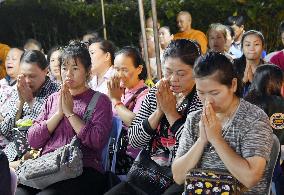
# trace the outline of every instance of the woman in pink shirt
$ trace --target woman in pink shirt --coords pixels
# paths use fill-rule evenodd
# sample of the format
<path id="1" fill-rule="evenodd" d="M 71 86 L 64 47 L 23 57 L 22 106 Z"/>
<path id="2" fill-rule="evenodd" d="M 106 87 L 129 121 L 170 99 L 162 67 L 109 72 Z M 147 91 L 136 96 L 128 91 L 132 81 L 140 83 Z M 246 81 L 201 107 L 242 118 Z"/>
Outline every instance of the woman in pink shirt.
<path id="1" fill-rule="evenodd" d="M 147 70 L 144 62 L 142 57 L 139 52 L 135 48 L 131 47 L 125 47 L 116 53 L 114 61 L 115 76 L 112 77 L 110 81 L 108 81 L 108 86 L 109 96 L 112 102 L 114 110 L 114 115 L 116 115 L 122 120 L 123 124 L 123 128 L 121 137 L 122 141 L 118 143 L 124 143 L 124 147 L 126 154 L 122 155 L 116 155 L 118 156 L 117 160 L 116 173 L 120 175 L 123 175 L 127 173 L 133 162 L 140 150 L 134 149 L 128 144 L 127 128 L 131 123 L 135 116 L 138 112 L 145 97 L 148 92 L 148 87 L 143 83 L 147 76 Z"/>

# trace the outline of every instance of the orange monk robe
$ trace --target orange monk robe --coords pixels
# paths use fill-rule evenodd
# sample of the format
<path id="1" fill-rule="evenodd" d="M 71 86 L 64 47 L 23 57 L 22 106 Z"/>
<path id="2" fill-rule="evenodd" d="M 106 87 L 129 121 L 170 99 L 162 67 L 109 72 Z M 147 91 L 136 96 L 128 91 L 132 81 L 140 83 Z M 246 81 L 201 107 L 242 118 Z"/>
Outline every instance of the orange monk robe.
<path id="1" fill-rule="evenodd" d="M 207 45 L 208 43 L 206 35 L 202 32 L 198 30 L 192 29 L 188 32 L 180 32 L 175 34 L 174 36 L 174 40 L 179 39 L 189 39 L 197 41 L 200 45 L 201 46 L 202 54 L 205 54 L 207 50 Z"/>

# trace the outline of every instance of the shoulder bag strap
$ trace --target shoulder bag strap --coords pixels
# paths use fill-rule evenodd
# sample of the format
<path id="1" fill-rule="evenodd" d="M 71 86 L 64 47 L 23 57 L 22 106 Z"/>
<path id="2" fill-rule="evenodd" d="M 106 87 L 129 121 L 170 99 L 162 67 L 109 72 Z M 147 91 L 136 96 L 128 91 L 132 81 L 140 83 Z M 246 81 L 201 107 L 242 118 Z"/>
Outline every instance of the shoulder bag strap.
<path id="1" fill-rule="evenodd" d="M 86 122 L 89 121 L 92 115 L 93 111 L 96 106 L 98 100 L 101 95 L 101 93 L 97 91 L 96 91 L 88 105 L 87 109 L 83 116 L 83 120 Z"/>
<path id="2" fill-rule="evenodd" d="M 130 111 L 134 111 L 133 110 L 135 106 L 136 100 L 138 96 L 140 93 L 148 88 L 149 87 L 145 86 L 141 88 L 136 91 L 135 93 L 125 105 L 125 107 L 127 107 Z M 133 104 L 134 102 L 134 106 Z"/>
<path id="3" fill-rule="evenodd" d="M 83 121 L 85 122 L 89 121 L 92 115 L 93 111 L 96 106 L 98 100 L 101 94 L 100 92 L 96 91 L 88 105 L 87 109 L 83 116 Z M 77 135 L 75 135 L 72 139 L 70 143 L 70 145 L 77 146 L 81 145 L 80 144 L 79 140 L 77 139 Z"/>

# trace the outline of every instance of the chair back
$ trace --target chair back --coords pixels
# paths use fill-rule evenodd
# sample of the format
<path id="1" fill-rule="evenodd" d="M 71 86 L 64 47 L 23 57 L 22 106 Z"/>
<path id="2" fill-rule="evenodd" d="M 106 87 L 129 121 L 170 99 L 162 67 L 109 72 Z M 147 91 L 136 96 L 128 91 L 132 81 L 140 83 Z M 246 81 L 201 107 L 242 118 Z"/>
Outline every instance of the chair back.
<path id="1" fill-rule="evenodd" d="M 270 160 L 268 164 L 268 173 L 267 177 L 270 179 L 268 179 L 270 184 L 267 189 L 267 193 L 265 194 L 270 194 L 271 188 L 272 179 L 275 166 L 279 155 L 280 149 L 280 143 L 278 138 L 274 133 L 273 135 L 273 143 L 270 155 Z"/>

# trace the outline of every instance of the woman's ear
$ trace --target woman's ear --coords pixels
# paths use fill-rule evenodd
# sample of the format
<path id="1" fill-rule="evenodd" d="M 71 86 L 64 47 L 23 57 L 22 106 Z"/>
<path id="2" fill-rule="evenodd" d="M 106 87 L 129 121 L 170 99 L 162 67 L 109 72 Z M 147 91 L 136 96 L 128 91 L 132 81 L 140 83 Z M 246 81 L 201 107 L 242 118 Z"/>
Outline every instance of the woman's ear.
<path id="1" fill-rule="evenodd" d="M 45 74 L 47 75 L 49 72 L 49 67 L 46 67 L 44 70 Z"/>
<path id="2" fill-rule="evenodd" d="M 232 81 L 231 89 L 232 89 L 234 93 L 237 91 L 237 86 L 238 88 L 237 84 L 238 86 L 237 78 L 233 78 Z"/>
<path id="3" fill-rule="evenodd" d="M 143 65 L 140 65 L 136 68 L 138 75 L 140 75 L 143 69 Z"/>
<path id="4" fill-rule="evenodd" d="M 105 61 L 111 61 L 111 56 L 109 52 L 106 52 L 105 55 Z"/>

